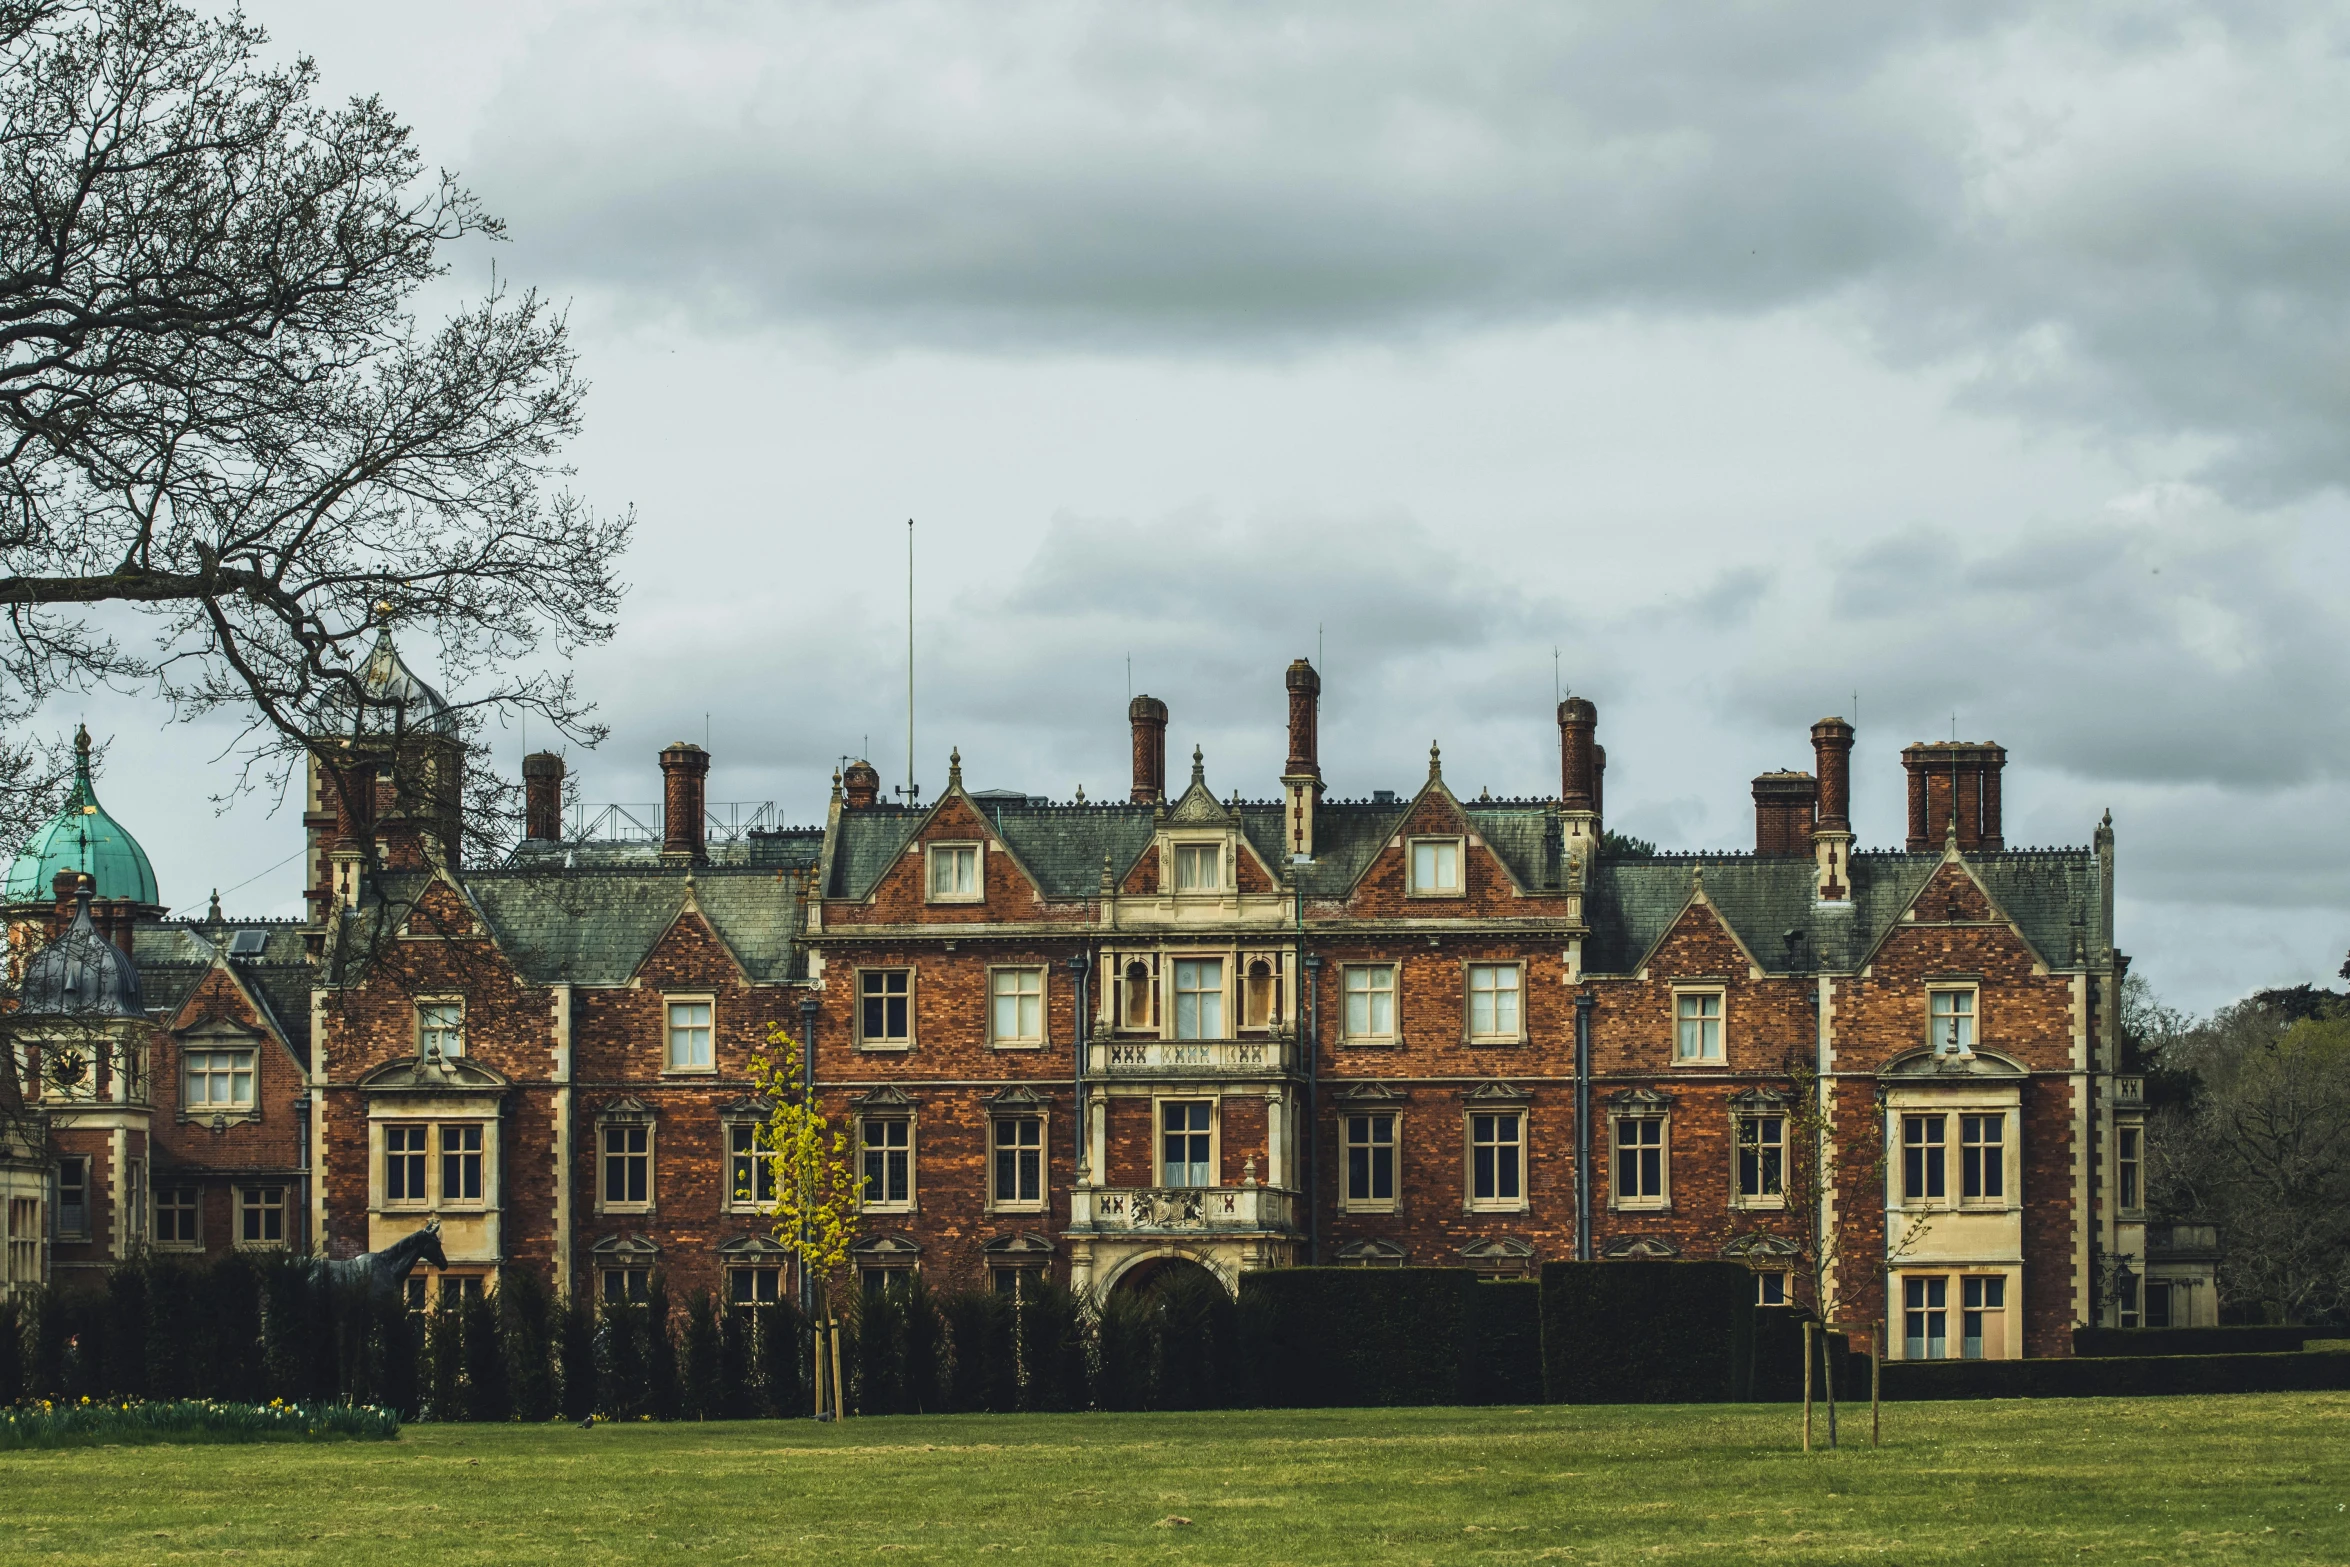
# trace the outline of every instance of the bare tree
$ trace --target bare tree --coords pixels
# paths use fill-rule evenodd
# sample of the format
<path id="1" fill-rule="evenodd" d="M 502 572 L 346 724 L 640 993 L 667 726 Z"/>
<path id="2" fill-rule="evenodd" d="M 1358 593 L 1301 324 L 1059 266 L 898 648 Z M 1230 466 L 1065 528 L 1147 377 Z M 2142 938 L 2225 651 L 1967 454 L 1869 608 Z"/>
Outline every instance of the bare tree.
<path id="1" fill-rule="evenodd" d="M 2306 987 L 2298 991 L 2262 992 L 2168 1038 L 2156 1059 L 2184 1089 L 2150 1116 L 2148 1160 L 2149 1203 L 2166 1216 L 2215 1222 L 2221 1229 L 2220 1283 L 2223 1299 L 2257 1305 L 2279 1320 L 2306 1321 L 2350 1311 L 2350 1002 Z"/>
<path id="2" fill-rule="evenodd" d="M 622 588 L 612 571 L 633 519 L 598 515 L 562 488 L 561 448 L 578 431 L 583 387 L 562 316 L 535 295 L 494 285 L 479 303 L 427 328 L 412 309 L 452 242 L 498 238 L 501 229 L 447 173 L 428 174 L 404 127 L 375 99 L 318 104 L 310 61 L 275 69 L 259 57 L 266 35 L 237 16 L 205 18 L 170 0 L 0 0 L 0 610 L 0 735 L 15 731 L 48 693 L 101 681 L 151 681 L 183 717 L 228 710 L 244 719 L 245 778 L 281 783 L 306 754 L 403 721 L 365 680 L 365 642 L 392 620 L 435 649 L 463 740 L 490 706 L 537 711 L 552 732 L 590 743 L 599 735 L 560 660 L 609 636 Z M 383 750 L 395 794 L 406 787 L 396 746 Z M 475 799 L 476 830 L 493 825 L 497 802 Z"/>

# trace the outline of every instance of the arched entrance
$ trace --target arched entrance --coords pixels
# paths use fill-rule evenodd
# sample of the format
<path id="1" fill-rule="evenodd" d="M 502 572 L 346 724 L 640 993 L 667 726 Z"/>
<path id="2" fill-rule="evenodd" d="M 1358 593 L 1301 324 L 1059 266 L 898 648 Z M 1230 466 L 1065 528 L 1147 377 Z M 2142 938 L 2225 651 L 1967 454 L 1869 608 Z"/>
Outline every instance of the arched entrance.
<path id="1" fill-rule="evenodd" d="M 1229 1297 L 1233 1291 L 1217 1270 L 1192 1257 L 1180 1253 L 1166 1252 L 1138 1258 L 1113 1276 L 1109 1287 L 1113 1294 L 1137 1294 L 1158 1289 L 1183 1278 L 1194 1277 L 1210 1280 Z"/>

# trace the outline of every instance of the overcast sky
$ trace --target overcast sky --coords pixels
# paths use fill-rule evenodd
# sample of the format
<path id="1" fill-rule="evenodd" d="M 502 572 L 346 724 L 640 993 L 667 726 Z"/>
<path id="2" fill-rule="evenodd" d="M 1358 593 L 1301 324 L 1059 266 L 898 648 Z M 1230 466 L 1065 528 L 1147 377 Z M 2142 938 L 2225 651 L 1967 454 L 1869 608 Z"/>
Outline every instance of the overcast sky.
<path id="1" fill-rule="evenodd" d="M 971 786 L 1123 795 L 1129 683 L 1170 702 L 1172 755 L 1203 745 L 1216 789 L 1270 796 L 1284 753 L 1282 667 L 1322 648 L 1324 770 L 1341 795 L 1418 785 L 1432 738 L 1458 791 L 1556 791 L 1555 680 L 1599 704 L 1612 826 L 1677 847 L 1751 847 L 1751 775 L 1809 763 L 1807 725 L 1832 711 L 1857 721 L 1855 825 L 1865 845 L 1899 841 L 1902 744 L 1957 735 L 2006 745 L 2009 843 L 2082 844 L 2108 807 L 2120 837 L 2120 943 L 2169 999 L 2203 1009 L 2262 985 L 2329 980 L 2350 941 L 2344 483 L 2350 479 L 2350 16 L 2324 5 L 2006 6 L 1130 5 L 409 4 L 254 4 L 284 51 L 314 54 L 330 96 L 378 92 L 511 226 L 510 244 L 455 256 L 454 291 L 479 292 L 490 268 L 568 301 L 594 393 L 576 457 L 583 494 L 641 518 L 621 636 L 581 661 L 614 735 L 575 763 L 590 801 L 655 800 L 659 745 L 710 734 L 713 794 L 819 821 L 835 762 L 863 750 L 892 783 L 905 777 L 905 519 L 917 518 L 915 769 L 929 795 L 959 744 Z M 148 704 L 91 702 L 115 749 L 102 793 L 152 850 L 168 901 L 197 910 L 213 885 L 249 913 L 298 913 L 297 815 L 259 800 L 211 809 L 232 778 L 212 731 L 156 730 Z"/>

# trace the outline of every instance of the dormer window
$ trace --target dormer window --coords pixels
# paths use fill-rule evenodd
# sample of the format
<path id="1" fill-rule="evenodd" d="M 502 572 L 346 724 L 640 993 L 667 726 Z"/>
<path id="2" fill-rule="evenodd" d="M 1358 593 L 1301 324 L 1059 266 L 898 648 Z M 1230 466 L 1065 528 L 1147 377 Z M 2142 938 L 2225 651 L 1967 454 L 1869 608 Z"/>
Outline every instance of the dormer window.
<path id="1" fill-rule="evenodd" d="M 1415 896 L 1458 896 L 1463 890 L 1461 875 L 1462 842 L 1459 838 L 1413 839 L 1409 845 L 1410 863 L 1409 892 Z"/>
<path id="2" fill-rule="evenodd" d="M 1222 886 L 1220 874 L 1222 847 L 1215 844 L 1178 844 L 1174 848 L 1176 890 L 1180 892 L 1216 891 Z"/>
<path id="3" fill-rule="evenodd" d="M 931 844 L 927 850 L 928 875 L 927 884 L 929 902 L 978 901 L 981 897 L 980 862 L 980 846 L 975 843 Z"/>
<path id="4" fill-rule="evenodd" d="M 1974 988 L 1936 988 L 1929 992 L 1930 1044 L 1937 1053 L 1972 1054 L 1976 1040 L 1976 993 Z"/>
<path id="5" fill-rule="evenodd" d="M 463 1004 L 459 1001 L 425 1001 L 416 1005 L 417 1032 L 419 1055 L 425 1059 L 461 1057 L 464 1053 L 463 1028 Z"/>

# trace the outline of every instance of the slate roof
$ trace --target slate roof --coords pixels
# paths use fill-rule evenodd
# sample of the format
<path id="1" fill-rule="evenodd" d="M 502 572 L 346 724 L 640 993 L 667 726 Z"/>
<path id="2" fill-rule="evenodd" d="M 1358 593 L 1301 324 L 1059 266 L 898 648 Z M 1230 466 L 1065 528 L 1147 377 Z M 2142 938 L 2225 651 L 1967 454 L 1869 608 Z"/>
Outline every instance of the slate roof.
<path id="1" fill-rule="evenodd" d="M 1688 854 L 1601 862 L 1587 883 L 1585 917 L 1593 932 L 1584 945 L 1584 970 L 1594 974 L 1630 974 L 1685 907 L 1700 866 L 1709 903 L 1768 972 L 1852 971 L 1859 967 L 1943 862 L 1941 853 L 1856 853 L 1851 860 L 1854 896 L 1847 911 L 1814 902 L 1814 867 L 1810 858 Z M 2039 954 L 2053 966 L 2071 963 L 2073 920 L 2080 918 L 2085 954 L 2096 959 L 2107 946 L 2098 860 L 2090 849 L 1975 851 L 1965 855 L 1966 863 Z"/>
<path id="2" fill-rule="evenodd" d="M 141 973 L 149 1014 L 161 1020 L 177 1010 L 204 976 L 218 950 L 229 948 L 238 932 L 260 932 L 260 952 L 229 956 L 229 962 L 264 1010 L 268 1022 L 302 1061 L 310 1061 L 310 990 L 314 973 L 302 921 L 225 920 L 216 924 L 207 920 L 142 922 L 134 931 L 133 952 Z"/>
<path id="3" fill-rule="evenodd" d="M 686 906 L 688 871 L 655 867 L 518 868 L 467 872 L 462 879 L 500 947 L 528 983 L 625 984 Z M 695 902 L 754 982 L 781 982 L 803 976 L 796 945 L 802 922 L 798 875 L 786 867 L 704 866 L 690 872 Z"/>
<path id="4" fill-rule="evenodd" d="M 660 868 L 661 844 L 649 841 L 635 842 L 600 841 L 556 842 L 525 840 L 510 853 L 505 867 L 543 870 L 573 868 Z M 755 831 L 738 840 L 708 843 L 705 856 L 713 867 L 813 870 L 820 857 L 824 830 L 818 827 L 797 827 L 765 832 Z"/>
<path id="5" fill-rule="evenodd" d="M 973 797 L 973 803 L 1007 847 L 1039 882 L 1047 900 L 1083 900 L 1097 896 L 1105 857 L 1120 880 L 1150 844 L 1156 830 L 1156 807 L 1125 802 L 1074 804 L 1041 803 L 1005 792 Z M 1407 797 L 1390 803 L 1325 799 L 1316 809 L 1316 859 L 1297 871 L 1308 897 L 1332 898 L 1346 895 L 1405 820 L 1414 802 Z M 824 896 L 863 899 L 903 851 L 928 812 L 888 803 L 842 812 Z M 1464 802 L 1464 812 L 1475 830 L 1530 892 L 1560 885 L 1560 834 L 1546 801 Z M 1288 855 L 1283 806 L 1275 801 L 1238 804 L 1241 832 L 1278 876 Z"/>

